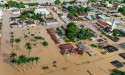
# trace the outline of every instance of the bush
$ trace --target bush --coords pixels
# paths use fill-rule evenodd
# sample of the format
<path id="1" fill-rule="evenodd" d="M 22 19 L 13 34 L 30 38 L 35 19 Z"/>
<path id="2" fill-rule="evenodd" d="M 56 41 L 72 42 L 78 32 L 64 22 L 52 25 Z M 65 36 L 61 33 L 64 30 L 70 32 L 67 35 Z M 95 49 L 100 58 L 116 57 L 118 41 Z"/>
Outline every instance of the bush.
<path id="1" fill-rule="evenodd" d="M 43 44 L 43 46 L 48 46 L 48 42 L 44 41 Z"/>
<path id="2" fill-rule="evenodd" d="M 125 72 L 121 71 L 117 69 L 113 69 L 111 75 L 125 75 Z"/>
<path id="3" fill-rule="evenodd" d="M 14 42 L 18 43 L 22 40 L 18 38 L 14 40 L 16 41 Z"/>
<path id="4" fill-rule="evenodd" d="M 83 55 L 84 52 L 81 50 L 78 52 L 78 54 Z"/>
<path id="5" fill-rule="evenodd" d="M 98 48 L 103 49 L 103 46 L 99 45 L 98 44 Z"/>
<path id="6" fill-rule="evenodd" d="M 95 44 L 91 44 L 91 47 L 97 47 L 97 45 Z"/>
<path id="7" fill-rule="evenodd" d="M 108 39 L 104 38 L 102 38 L 106 41 Z"/>
<path id="8" fill-rule="evenodd" d="M 99 36 L 102 37 L 102 35 Z"/>
<path id="9" fill-rule="evenodd" d="M 104 55 L 108 52 L 104 51 L 102 52 L 100 53 Z"/>

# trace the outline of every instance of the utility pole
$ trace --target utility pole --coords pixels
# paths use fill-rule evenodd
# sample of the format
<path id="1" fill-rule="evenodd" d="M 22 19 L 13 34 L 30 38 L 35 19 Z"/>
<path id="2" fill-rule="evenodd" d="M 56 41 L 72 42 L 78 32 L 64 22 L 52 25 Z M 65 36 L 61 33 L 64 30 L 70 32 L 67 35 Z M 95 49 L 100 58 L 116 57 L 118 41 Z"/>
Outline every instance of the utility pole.
<path id="1" fill-rule="evenodd" d="M 115 26 L 115 19 L 113 19 L 111 30 L 112 32 Z"/>

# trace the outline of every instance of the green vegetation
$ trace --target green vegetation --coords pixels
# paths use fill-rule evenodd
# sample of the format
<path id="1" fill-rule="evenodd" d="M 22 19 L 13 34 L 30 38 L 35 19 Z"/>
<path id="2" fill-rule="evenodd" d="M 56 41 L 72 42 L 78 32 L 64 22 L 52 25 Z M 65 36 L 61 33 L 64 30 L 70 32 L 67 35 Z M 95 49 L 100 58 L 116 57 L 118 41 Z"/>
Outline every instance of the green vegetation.
<path id="1" fill-rule="evenodd" d="M 113 32 L 113 36 L 118 37 L 123 36 L 120 30 L 118 29 L 114 29 Z"/>
<path id="2" fill-rule="evenodd" d="M 16 38 L 15 41 L 17 43 L 21 42 L 21 39 L 20 38 Z"/>
<path id="3" fill-rule="evenodd" d="M 102 38 L 106 41 L 108 40 L 106 38 Z"/>
<path id="4" fill-rule="evenodd" d="M 67 25 L 67 29 L 65 29 L 67 41 L 68 40 L 72 42 L 75 42 L 77 40 L 75 39 L 83 40 L 90 39 L 88 38 L 95 36 L 87 29 L 81 28 L 81 29 L 77 27 L 75 23 L 73 22 L 72 22 Z"/>
<path id="5" fill-rule="evenodd" d="M 103 49 L 104 49 L 104 47 L 100 45 L 98 45 L 98 48 Z"/>
<path id="6" fill-rule="evenodd" d="M 29 57 L 29 58 L 24 55 L 19 55 L 21 56 L 17 57 L 17 54 L 13 52 L 11 52 L 10 57 L 10 63 L 19 65 L 22 64 L 22 65 L 28 63 L 32 62 L 32 64 L 35 60 L 37 65 L 37 61 L 38 62 L 40 58 L 38 57 Z M 16 57 L 18 58 L 15 58 Z"/>
<path id="7" fill-rule="evenodd" d="M 13 58 L 17 57 L 17 54 L 13 52 L 11 52 L 10 57 L 10 58 L 15 59 Z"/>
<path id="8" fill-rule="evenodd" d="M 29 50 L 29 55 L 30 53 L 30 52 L 32 48 L 32 47 L 28 41 L 25 45 L 27 50 Z"/>
<path id="9" fill-rule="evenodd" d="M 69 15 L 69 16 L 74 17 L 72 16 L 76 16 L 77 13 L 87 13 L 85 12 L 92 10 L 88 7 L 85 8 L 80 6 L 79 7 L 75 6 L 70 6 L 68 7 Z"/>
<path id="10" fill-rule="evenodd" d="M 10 42 L 13 49 L 14 37 L 14 33 L 12 32 L 10 32 Z"/>
<path id="11" fill-rule="evenodd" d="M 48 46 L 48 42 L 44 41 L 43 44 L 43 46 Z"/>
<path id="12" fill-rule="evenodd" d="M 0 25 L 0 32 L 2 28 L 2 25 Z"/>
<path id="13" fill-rule="evenodd" d="M 57 4 L 61 4 L 61 1 L 59 0 L 55 0 L 54 3 Z"/>
<path id="14" fill-rule="evenodd" d="M 125 15 L 125 7 L 122 7 L 117 10 L 124 15 Z"/>
<path id="15" fill-rule="evenodd" d="M 113 69 L 111 75 L 125 75 L 125 72 L 121 71 L 117 69 Z"/>
<path id="16" fill-rule="evenodd" d="M 60 36 L 64 35 L 63 34 L 60 28 L 57 27 L 56 29 L 57 29 L 59 37 Z"/>
<path id="17" fill-rule="evenodd" d="M 78 52 L 78 54 L 83 55 L 84 52 L 81 50 Z"/>
<path id="18" fill-rule="evenodd" d="M 125 3 L 125 0 L 122 0 L 123 3 Z"/>
<path id="19" fill-rule="evenodd" d="M 39 4 L 37 3 L 27 3 L 27 5 L 32 6 L 37 6 Z"/>
<path id="20" fill-rule="evenodd" d="M 39 19 L 44 15 L 40 14 L 37 13 L 36 15 L 33 11 L 29 11 L 26 10 L 22 12 L 20 16 L 19 16 L 21 20 L 32 19 L 37 20 L 35 19 Z M 31 12 L 33 13 L 31 14 L 30 12 Z"/>
<path id="21" fill-rule="evenodd" d="M 105 55 L 107 52 L 108 51 L 105 51 L 101 52 L 101 54 Z"/>
<path id="22" fill-rule="evenodd" d="M 43 37 L 39 36 L 34 36 L 34 39 L 39 40 L 43 40 Z"/>
<path id="23" fill-rule="evenodd" d="M 97 47 L 97 45 L 96 44 L 92 44 L 89 46 L 93 47 Z"/>
<path id="24" fill-rule="evenodd" d="M 32 6 L 37 6 L 39 4 L 37 3 L 26 3 L 13 1 L 11 0 L 12 1 L 8 1 L 7 4 L 3 5 L 0 5 L 0 6 L 4 6 L 13 7 L 24 8 L 26 4 L 27 5 Z"/>
<path id="25" fill-rule="evenodd" d="M 45 70 L 49 69 L 49 67 L 47 66 L 43 66 L 42 69 Z"/>

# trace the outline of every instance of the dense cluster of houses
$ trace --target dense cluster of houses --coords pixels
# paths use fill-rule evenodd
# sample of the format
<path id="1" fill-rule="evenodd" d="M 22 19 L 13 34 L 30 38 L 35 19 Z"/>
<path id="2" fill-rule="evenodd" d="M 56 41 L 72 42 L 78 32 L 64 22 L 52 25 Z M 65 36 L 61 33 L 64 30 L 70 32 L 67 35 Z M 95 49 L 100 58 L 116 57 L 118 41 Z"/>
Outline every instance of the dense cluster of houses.
<path id="1" fill-rule="evenodd" d="M 93 55 L 91 50 L 87 47 L 81 42 L 81 41 L 77 43 L 77 47 L 75 49 L 72 44 L 68 43 L 69 44 L 63 44 L 59 45 L 59 46 L 61 50 L 62 51 L 60 51 L 62 55 L 67 55 L 78 54 L 80 50 L 81 51 L 88 53 L 88 55 L 92 56 Z"/>
<path id="2" fill-rule="evenodd" d="M 113 20 L 105 22 L 101 20 L 99 20 L 96 22 L 98 29 L 99 29 L 104 33 L 107 35 L 112 35 L 112 33 L 113 29 L 117 27 L 120 23 L 120 20 L 118 19 L 119 20 L 115 19 L 117 20 Z"/>
<path id="3" fill-rule="evenodd" d="M 60 51 L 62 55 L 66 55 L 77 54 L 79 52 L 79 48 L 75 48 L 70 44 L 61 44 L 60 47 L 61 51 Z"/>
<path id="4" fill-rule="evenodd" d="M 45 8 L 39 8 L 39 9 L 36 9 L 33 11 L 35 14 L 41 14 L 45 16 L 40 18 L 40 19 L 34 20 L 34 19 L 27 19 L 27 20 L 24 20 L 22 22 L 20 21 L 20 22 L 18 22 L 20 20 L 18 19 L 18 21 L 17 20 L 15 20 L 15 23 L 18 23 L 19 27 L 31 26 L 31 27 L 35 27 L 37 24 L 43 24 L 43 25 L 57 25 L 57 24 L 60 24 L 58 23 L 57 19 L 54 18 L 53 15 L 46 9 Z M 12 14 L 21 14 L 21 11 L 18 8 L 10 8 Z M 29 14 L 32 13 L 29 11 Z M 10 24 L 12 20 L 10 20 Z M 19 18 L 19 17 L 18 17 Z M 17 19 L 17 18 L 16 18 Z"/>

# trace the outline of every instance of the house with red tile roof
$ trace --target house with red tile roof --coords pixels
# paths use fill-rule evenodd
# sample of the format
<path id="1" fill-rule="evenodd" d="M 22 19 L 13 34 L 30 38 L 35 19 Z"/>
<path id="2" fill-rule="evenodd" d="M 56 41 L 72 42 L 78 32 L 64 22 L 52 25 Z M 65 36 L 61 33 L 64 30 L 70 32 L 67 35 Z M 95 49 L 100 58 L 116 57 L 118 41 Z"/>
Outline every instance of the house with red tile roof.
<path id="1" fill-rule="evenodd" d="M 66 55 L 77 54 L 79 52 L 79 48 L 75 48 L 70 44 L 64 44 L 60 45 L 60 47 L 61 51 L 60 51 L 62 55 Z"/>
<path id="2" fill-rule="evenodd" d="M 105 28 L 109 26 L 108 24 L 100 20 L 99 20 L 95 23 L 97 23 L 97 25 L 102 26 L 100 27 Z"/>
<path id="3" fill-rule="evenodd" d="M 59 44 L 60 43 L 58 39 L 57 39 L 55 35 L 51 30 L 52 29 L 46 29 L 47 33 L 49 34 L 51 38 L 55 43 L 55 44 Z"/>

